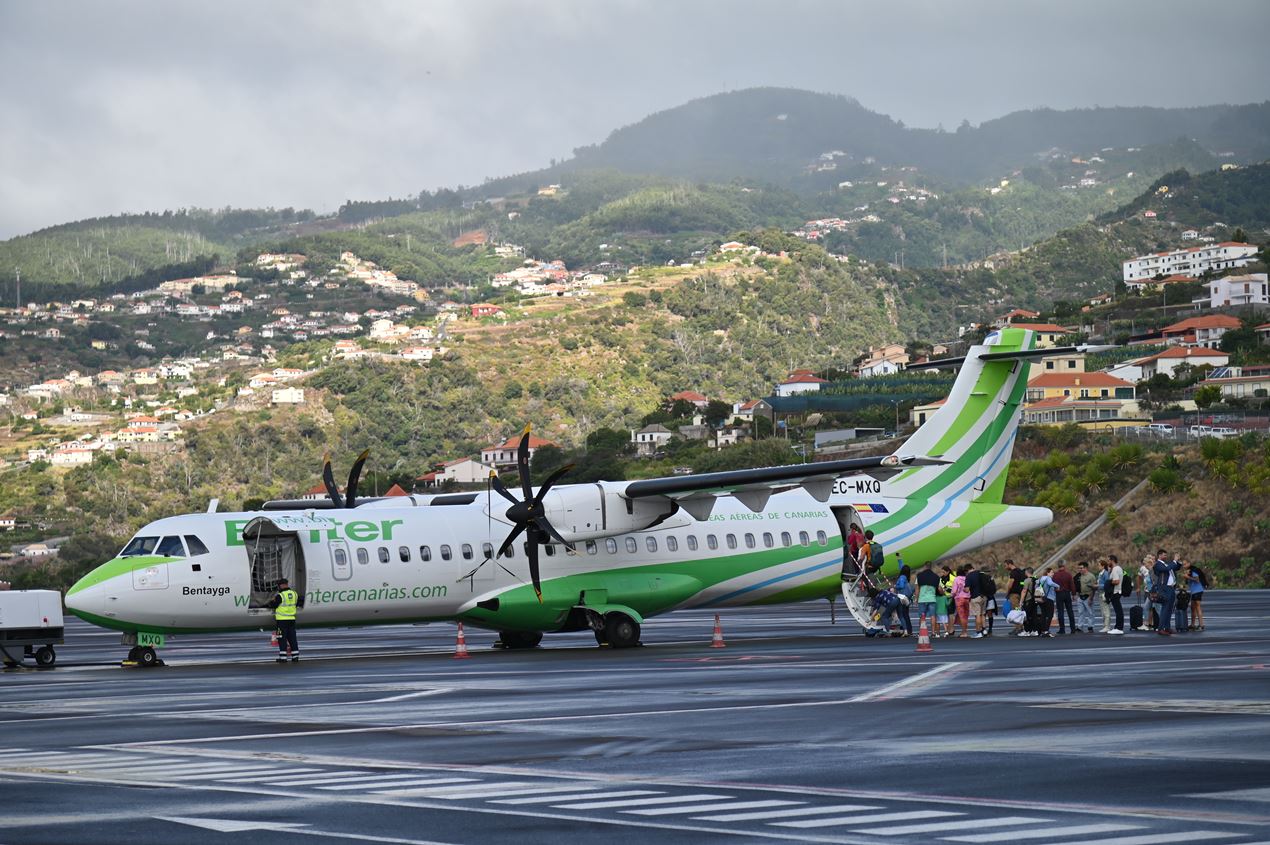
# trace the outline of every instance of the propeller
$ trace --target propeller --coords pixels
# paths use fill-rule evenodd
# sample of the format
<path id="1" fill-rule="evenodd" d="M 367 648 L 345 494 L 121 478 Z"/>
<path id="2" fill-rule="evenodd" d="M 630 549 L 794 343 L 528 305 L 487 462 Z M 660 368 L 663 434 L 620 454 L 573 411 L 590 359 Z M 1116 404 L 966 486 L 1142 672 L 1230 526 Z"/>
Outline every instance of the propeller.
<path id="1" fill-rule="evenodd" d="M 513 523 L 514 528 L 494 555 L 495 559 L 510 554 L 516 539 L 524 532 L 528 541 L 526 545 L 530 576 L 534 591 L 541 604 L 542 597 L 538 547 L 554 541 L 562 544 L 571 551 L 575 550 L 573 544 L 563 538 L 553 525 L 547 520 L 543 503 L 546 495 L 555 483 L 573 468 L 572 464 L 561 467 L 548 477 L 535 496 L 532 491 L 529 465 L 530 436 L 531 426 L 527 425 L 520 441 L 517 452 L 517 468 L 521 486 L 522 498 L 518 499 L 508 490 L 495 473 L 491 472 L 490 483 L 493 489 L 511 504 L 504 516 Z"/>
<path id="2" fill-rule="evenodd" d="M 334 480 L 331 458 L 329 452 L 324 455 L 322 478 L 327 493 L 336 508 L 354 508 L 356 504 L 356 497 L 358 484 L 363 467 L 369 456 L 368 448 L 358 456 L 351 468 L 346 487 L 346 496 L 341 496 Z"/>

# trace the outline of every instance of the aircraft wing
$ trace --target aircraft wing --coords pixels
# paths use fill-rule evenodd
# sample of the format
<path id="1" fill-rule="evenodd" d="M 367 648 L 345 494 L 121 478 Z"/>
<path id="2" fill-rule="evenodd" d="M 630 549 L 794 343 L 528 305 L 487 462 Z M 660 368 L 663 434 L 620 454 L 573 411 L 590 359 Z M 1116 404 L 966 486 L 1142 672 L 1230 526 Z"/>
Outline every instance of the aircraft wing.
<path id="1" fill-rule="evenodd" d="M 881 481 L 910 467 L 940 465 L 948 462 L 929 457 L 888 455 L 863 458 L 667 477 L 635 481 L 626 484 L 621 495 L 630 500 L 662 498 L 673 501 L 698 520 L 707 518 L 718 498 L 729 496 L 736 498 L 752 512 L 763 511 L 771 494 L 800 486 L 807 490 L 817 501 L 828 501 L 835 480 L 844 476 L 864 474 Z"/>

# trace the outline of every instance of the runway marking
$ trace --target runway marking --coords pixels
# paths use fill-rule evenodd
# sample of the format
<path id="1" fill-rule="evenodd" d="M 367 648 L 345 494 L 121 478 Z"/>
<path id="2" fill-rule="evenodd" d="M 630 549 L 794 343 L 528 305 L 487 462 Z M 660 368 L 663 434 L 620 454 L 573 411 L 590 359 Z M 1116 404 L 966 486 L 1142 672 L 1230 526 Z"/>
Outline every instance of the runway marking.
<path id="1" fill-rule="evenodd" d="M 1053 830 L 1036 830 L 1000 832 L 943 837 L 940 838 L 950 841 L 973 843 L 988 843 L 1032 839 L 1053 839 L 1058 833 Z M 1073 835 L 1116 832 L 1128 830 L 1141 829 L 1142 825 L 1135 825 L 1111 823 L 1098 823 L 1076 826 L 1066 826 L 1061 829 L 1062 835 Z"/>
<path id="2" fill-rule="evenodd" d="M 695 817 L 703 821 L 716 821 L 723 822 L 744 821 L 817 815 L 823 815 L 841 812 L 851 812 L 883 809 L 875 805 L 863 805 L 840 804 L 830 806 L 812 807 L 762 812 L 753 812 Z"/>
<path id="3" fill-rule="evenodd" d="M 251 773 L 253 769 L 240 769 L 242 768 L 213 772 L 203 772 L 173 776 L 173 780 L 186 781 L 215 780 L 222 780 L 228 775 L 234 774 L 238 772 Z M 271 770 L 266 768 L 258 768 L 253 771 L 258 773 L 263 773 Z"/>
<path id="4" fill-rule="evenodd" d="M 409 693 L 377 699 L 366 702 L 368 704 L 393 702 L 431 696 L 450 692 L 454 691 L 452 689 L 440 688 Z"/>
<path id="5" fill-rule="evenodd" d="M 974 665 L 961 662 L 953 662 L 940 665 L 926 671 L 849 699 L 847 703 L 857 703 L 894 698 L 905 697 L 936 682 L 936 678 L 945 673 Z"/>
<path id="6" fill-rule="evenodd" d="M 654 790 L 625 790 L 621 791 L 594 792 L 587 794 L 580 794 L 569 796 L 570 800 L 582 800 L 614 798 L 642 795 L 661 795 L 665 792 Z M 559 795 L 547 797 L 520 798 L 491 800 L 487 803 L 514 805 L 547 804 L 563 800 Z M 597 788 L 598 784 L 592 784 L 591 789 Z"/>
<path id="7" fill-rule="evenodd" d="M 1063 842 L 1062 845 L 1160 845 L 1164 843 L 1183 842 L 1243 837 L 1248 834 L 1240 833 L 1209 831 L 1192 831 L 1173 833 L 1158 833 L 1136 836 L 1117 837 L 1108 839 L 1094 839 L 1071 842 Z M 1062 835 L 1060 831 L 1055 831 L 1052 835 Z"/>
<path id="8" fill-rule="evenodd" d="M 667 807 L 648 809 L 621 810 L 620 812 L 637 815 L 652 816 L 687 814 L 712 811 L 752 809 L 767 807 L 788 806 L 803 803 L 795 801 L 772 800 L 737 801 L 707 805 L 696 805 L 688 807 Z"/>
<path id="9" fill-rule="evenodd" d="M 522 781 L 482 782 L 476 781 L 471 783 L 415 789 L 411 790 L 411 796 L 450 800 L 457 800 L 482 793 L 495 792 L 503 788 L 511 789 L 541 785 L 531 781 Z"/>
<path id="10" fill-rule="evenodd" d="M 355 770 L 327 771 L 317 775 L 308 775 L 298 778 L 290 775 L 282 776 L 268 781 L 266 785 L 283 787 L 311 785 L 323 783 L 338 782 L 348 778 L 359 776 L 369 777 L 373 774 L 362 769 Z"/>
<path id="11" fill-rule="evenodd" d="M 518 788 L 504 788 L 494 789 L 491 784 L 473 785 L 470 790 L 437 797 L 443 797 L 450 800 L 477 798 L 485 798 L 492 792 L 495 798 L 550 794 L 558 798 L 578 799 L 577 795 L 564 794 L 594 791 L 594 784 L 570 784 L 540 785 L 532 787 Z"/>
<path id="12" fill-rule="evenodd" d="M 413 777 L 409 775 L 394 775 L 370 780 L 360 780 L 355 783 L 350 783 L 322 785 L 316 788 L 331 791 L 347 791 L 360 789 L 377 792 L 381 794 L 399 794 L 394 788 L 399 787 L 420 787 L 427 786 L 435 788 L 443 784 L 455 784 L 471 780 L 460 778 Z"/>
<path id="13" fill-rule="evenodd" d="M 277 829 L 289 834 L 303 835 L 327 838 L 348 839 L 392 845 L 453 845 L 433 840 L 420 840 L 391 837 L 317 830 L 304 823 L 277 823 L 266 821 L 253 822 L 222 819 L 154 816 L 156 819 L 223 832 L 243 832 L 252 830 Z"/>
<path id="14" fill-rule="evenodd" d="M 815 819 L 769 823 L 777 826 L 798 828 L 802 829 L 893 821 L 905 821 L 914 819 L 959 816 L 964 813 L 944 811 L 922 810 L 875 814 L 862 816 L 847 816 L 824 819 Z"/>
<path id="15" fill-rule="evenodd" d="M 1146 710 L 1153 712 L 1173 712 L 1193 714 L 1199 712 L 1209 715 L 1216 713 L 1239 715 L 1270 715 L 1270 701 L 1166 700 L 1083 701 L 1056 701 L 1027 705 L 1038 708 L 1064 709 L 1132 710 L 1140 712 Z"/>
<path id="16" fill-rule="evenodd" d="M 579 810 L 606 809 L 631 806 L 649 806 L 663 804 L 708 801 L 730 799 L 734 796 L 706 793 L 697 793 L 674 796 L 595 801 L 580 803 L 561 803 L 552 805 L 555 809 Z"/>
<path id="17" fill-rule="evenodd" d="M 877 836 L 892 836 L 968 829 L 973 828 L 1002 827 L 1036 823 L 1051 823 L 1052 819 L 1016 816 L 990 819 L 972 819 L 868 829 L 856 829 L 851 832 Z M 1059 828 L 1064 835 L 1068 832 L 1068 828 Z M 1050 831 L 1048 835 L 1055 835 L 1055 831 Z"/>
<path id="18" fill-rule="evenodd" d="M 1262 788 L 1241 789 L 1218 792 L 1190 793 L 1183 796 L 1184 797 L 1217 799 L 1222 800 L 1249 801 L 1270 803 L 1270 787 Z"/>
<path id="19" fill-rule="evenodd" d="M 240 777 L 231 777 L 223 778 L 222 781 L 228 783 L 242 783 L 265 782 L 283 777 L 291 777 L 301 774 L 309 774 L 316 773 L 322 770 L 311 768 L 295 768 L 288 767 L 272 769 L 268 774 L 257 774 Z"/>

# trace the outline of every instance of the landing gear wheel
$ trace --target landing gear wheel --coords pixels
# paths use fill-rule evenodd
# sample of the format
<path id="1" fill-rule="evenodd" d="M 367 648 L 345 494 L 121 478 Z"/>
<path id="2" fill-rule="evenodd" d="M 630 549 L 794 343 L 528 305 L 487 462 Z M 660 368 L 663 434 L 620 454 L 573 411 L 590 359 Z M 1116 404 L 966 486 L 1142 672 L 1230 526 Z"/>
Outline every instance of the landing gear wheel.
<path id="1" fill-rule="evenodd" d="M 148 646 L 144 647 L 140 647 L 138 653 L 137 660 L 142 666 L 151 667 L 157 665 L 159 661 L 156 651 L 151 647 Z"/>
<path id="2" fill-rule="evenodd" d="M 532 649 L 539 645 L 543 636 L 541 632 L 509 631 L 501 631 L 499 635 L 503 646 L 508 649 L 517 650 Z"/>
<path id="3" fill-rule="evenodd" d="M 44 668 L 52 667 L 56 661 L 56 654 L 54 650 L 51 646 L 43 646 L 36 650 L 34 655 L 37 666 Z"/>
<path id="4" fill-rule="evenodd" d="M 593 632 L 598 646 L 607 646 L 608 642 L 606 634 L 604 630 L 597 630 Z"/>
<path id="5" fill-rule="evenodd" d="M 134 646 L 129 649 L 127 660 L 136 663 L 140 662 L 140 656 L 141 646 Z"/>
<path id="6" fill-rule="evenodd" d="M 604 634 L 607 641 L 613 648 L 629 648 L 638 644 L 640 636 L 640 626 L 630 617 L 623 613 L 611 612 L 606 617 Z"/>

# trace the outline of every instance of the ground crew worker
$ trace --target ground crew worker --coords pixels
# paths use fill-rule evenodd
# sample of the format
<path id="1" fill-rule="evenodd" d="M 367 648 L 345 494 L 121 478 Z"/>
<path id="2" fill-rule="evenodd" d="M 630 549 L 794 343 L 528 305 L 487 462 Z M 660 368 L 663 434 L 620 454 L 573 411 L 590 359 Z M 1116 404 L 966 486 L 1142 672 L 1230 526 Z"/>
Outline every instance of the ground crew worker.
<path id="1" fill-rule="evenodd" d="M 298 601 L 298 594 L 290 588 L 288 579 L 282 577 L 278 584 L 278 593 L 270 603 L 270 607 L 274 608 L 275 620 L 278 633 L 278 651 L 277 663 L 287 662 L 288 655 L 292 662 L 298 661 L 300 656 L 296 634 L 296 617 Z"/>

